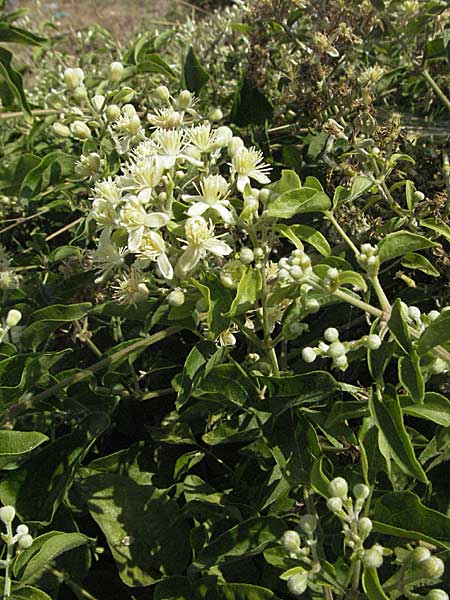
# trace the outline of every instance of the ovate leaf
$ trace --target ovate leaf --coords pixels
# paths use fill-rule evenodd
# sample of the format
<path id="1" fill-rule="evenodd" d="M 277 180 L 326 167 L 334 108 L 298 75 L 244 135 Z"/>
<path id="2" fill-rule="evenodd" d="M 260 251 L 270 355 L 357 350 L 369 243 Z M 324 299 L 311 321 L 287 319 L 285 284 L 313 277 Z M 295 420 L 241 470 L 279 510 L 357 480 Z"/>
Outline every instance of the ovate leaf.
<path id="1" fill-rule="evenodd" d="M 411 233 L 407 231 L 398 231 L 388 235 L 378 243 L 379 255 L 380 264 L 393 259 L 425 248 L 436 247 L 438 244 L 420 235 Z"/>
<path id="2" fill-rule="evenodd" d="M 183 71 L 184 86 L 190 91 L 198 95 L 203 87 L 209 79 L 209 75 L 199 61 L 192 47 L 191 46 L 188 50 L 184 60 Z"/>
<path id="3" fill-rule="evenodd" d="M 238 560 L 261 553 L 268 545 L 277 543 L 281 537 L 286 527 L 283 521 L 279 518 L 265 516 L 267 517 L 254 517 L 237 525 L 210 542 L 207 547 L 200 552 L 195 561 L 195 566 L 201 569 L 219 565 L 230 560 Z"/>
<path id="4" fill-rule="evenodd" d="M 438 345 L 443 344 L 450 340 L 450 311 L 444 312 L 427 327 L 420 337 L 418 343 L 417 347 L 418 353 L 422 355 Z"/>
<path id="5" fill-rule="evenodd" d="M 414 449 L 403 422 L 402 413 L 399 401 L 394 389 L 390 386 L 387 386 L 381 400 L 373 393 L 369 401 L 369 408 L 380 435 L 386 443 L 393 459 L 402 471 L 424 483 L 428 482 L 425 472 L 414 454 Z"/>
<path id="6" fill-rule="evenodd" d="M 409 491 L 385 493 L 375 504 L 374 526 L 377 531 L 383 533 L 413 540 L 422 540 L 450 549 L 450 518 L 439 512 L 424 506 L 416 495 Z"/>
<path id="7" fill-rule="evenodd" d="M 48 440 L 47 436 L 39 432 L 6 430 L 0 430 L 0 468 L 13 468 L 18 464 L 33 450 L 43 443 Z"/>
<path id="8" fill-rule="evenodd" d="M 270 217 L 285 218 L 290 218 L 297 214 L 313 212 L 323 212 L 329 209 L 331 205 L 330 199 L 324 192 L 320 192 L 313 188 L 301 187 L 281 194 L 273 199 L 268 206 L 267 212 Z"/>

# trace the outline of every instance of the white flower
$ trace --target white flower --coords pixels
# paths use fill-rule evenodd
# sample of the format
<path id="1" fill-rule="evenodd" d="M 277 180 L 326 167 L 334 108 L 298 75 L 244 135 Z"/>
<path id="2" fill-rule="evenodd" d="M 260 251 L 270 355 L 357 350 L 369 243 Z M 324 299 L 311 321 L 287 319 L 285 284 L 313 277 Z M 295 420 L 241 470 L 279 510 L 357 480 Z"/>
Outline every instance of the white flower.
<path id="1" fill-rule="evenodd" d="M 172 129 L 180 126 L 183 122 L 183 114 L 177 111 L 172 108 L 165 108 L 161 109 L 156 109 L 154 114 L 150 114 L 147 118 L 150 123 L 155 126 L 164 129 Z"/>
<path id="2" fill-rule="evenodd" d="M 143 139 L 144 133 L 139 116 L 132 105 L 125 105 L 122 109 L 122 114 L 111 127 L 113 132 L 113 136 L 116 142 L 117 151 L 121 154 L 128 152 L 130 145 L 134 145 Z"/>
<path id="3" fill-rule="evenodd" d="M 120 247 L 116 247 L 111 241 L 111 232 L 106 228 L 102 233 L 100 237 L 98 246 L 93 255 L 93 260 L 97 270 L 102 274 L 107 273 L 114 269 L 123 268 L 125 264 L 124 258 L 128 252 L 126 248 Z"/>
<path id="4" fill-rule="evenodd" d="M 99 199 L 94 200 L 92 207 L 91 214 L 99 226 L 104 227 L 111 229 L 118 221 L 119 216 L 116 210 L 113 205 L 106 200 L 101 198 L 97 198 Z"/>
<path id="5" fill-rule="evenodd" d="M 187 241 L 187 245 L 184 252 L 178 261 L 175 271 L 176 275 L 181 279 L 186 277 L 197 265 L 200 260 L 209 252 L 217 256 L 226 256 L 232 252 L 232 248 L 224 242 L 214 237 L 214 225 L 210 224 L 201 216 L 193 216 L 186 221 L 185 228 L 185 233 Z"/>
<path id="6" fill-rule="evenodd" d="M 105 201 L 109 203 L 114 207 L 118 205 L 121 201 L 121 192 L 116 182 L 110 177 L 100 182 L 99 182 L 94 186 L 92 200 L 100 199 Z"/>
<path id="7" fill-rule="evenodd" d="M 200 195 L 182 195 L 183 200 L 195 201 L 189 208 L 187 212 L 188 216 L 196 216 L 203 215 L 209 208 L 220 215 L 224 222 L 230 224 L 234 223 L 234 219 L 232 214 L 228 207 L 231 203 L 225 198 L 228 194 L 228 182 L 220 175 L 209 175 L 200 182 Z"/>
<path id="8" fill-rule="evenodd" d="M 188 134 L 190 142 L 202 153 L 208 153 L 217 148 L 216 136 L 216 132 L 211 132 L 211 124 L 205 124 L 203 125 L 199 125 L 188 130 Z"/>
<path id="9" fill-rule="evenodd" d="M 163 166 L 160 160 L 155 156 L 151 156 L 135 163 L 128 164 L 128 171 L 122 179 L 123 190 L 131 190 L 136 193 L 140 202 L 146 203 L 150 200 L 152 191 L 160 182 L 164 172 Z"/>
<path id="10" fill-rule="evenodd" d="M 112 287 L 115 291 L 114 296 L 117 301 L 121 304 L 135 304 L 136 302 L 140 302 L 146 299 L 149 295 L 149 291 L 145 283 L 145 281 L 142 275 L 139 271 L 132 269 L 129 274 L 124 275 L 118 279 L 117 285 Z"/>
<path id="11" fill-rule="evenodd" d="M 156 261 L 158 267 L 161 274 L 164 278 L 169 280 L 173 278 L 173 268 L 166 254 L 166 245 L 164 240 L 160 234 L 154 231 L 148 231 L 142 239 L 139 250 L 139 255 L 138 264 L 144 266 L 147 260 Z"/>
<path id="12" fill-rule="evenodd" d="M 188 160 L 187 161 L 197 166 L 202 166 L 203 163 L 189 155 L 189 147 L 186 141 L 186 135 L 184 131 L 172 129 L 170 130 L 164 130 L 160 129 L 155 131 L 152 137 L 156 153 L 159 157 L 165 169 L 172 169 L 175 165 L 178 159 Z"/>
<path id="13" fill-rule="evenodd" d="M 231 164 L 233 174 L 237 176 L 237 187 L 239 191 L 243 192 L 246 185 L 253 179 L 262 184 L 266 184 L 271 183 L 268 174 L 271 169 L 268 165 L 263 162 L 263 153 L 254 147 L 248 149 L 244 147 L 242 147 L 233 155 Z"/>
<path id="14" fill-rule="evenodd" d="M 167 224 L 170 218 L 166 213 L 158 212 L 153 212 L 147 213 L 141 204 L 135 197 L 131 197 L 128 203 L 122 210 L 120 214 L 120 224 L 128 231 L 128 245 L 131 252 L 135 252 L 139 250 L 144 233 L 149 229 L 158 229 Z"/>

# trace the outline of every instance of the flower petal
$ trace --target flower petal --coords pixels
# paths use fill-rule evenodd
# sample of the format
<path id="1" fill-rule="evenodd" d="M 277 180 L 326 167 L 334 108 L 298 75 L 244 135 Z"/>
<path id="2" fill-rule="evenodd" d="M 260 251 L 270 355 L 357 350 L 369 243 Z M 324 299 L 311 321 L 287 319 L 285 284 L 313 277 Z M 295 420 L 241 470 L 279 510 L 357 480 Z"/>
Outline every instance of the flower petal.
<path id="1" fill-rule="evenodd" d="M 172 279 L 174 274 L 172 266 L 166 254 L 162 253 L 157 259 L 157 264 L 162 276 L 166 279 Z"/>
<path id="2" fill-rule="evenodd" d="M 190 206 L 187 212 L 188 217 L 189 216 L 197 216 L 201 215 L 207 210 L 211 207 L 210 206 L 204 202 L 196 202 Z"/>
<path id="3" fill-rule="evenodd" d="M 167 224 L 170 218 L 166 213 L 158 212 L 153 212 L 146 215 L 144 219 L 145 226 L 155 229 L 157 229 Z"/>
<path id="4" fill-rule="evenodd" d="M 203 247 L 212 253 L 218 256 L 225 256 L 229 254 L 233 251 L 229 245 L 222 241 L 214 238 L 207 239 L 203 243 Z"/>

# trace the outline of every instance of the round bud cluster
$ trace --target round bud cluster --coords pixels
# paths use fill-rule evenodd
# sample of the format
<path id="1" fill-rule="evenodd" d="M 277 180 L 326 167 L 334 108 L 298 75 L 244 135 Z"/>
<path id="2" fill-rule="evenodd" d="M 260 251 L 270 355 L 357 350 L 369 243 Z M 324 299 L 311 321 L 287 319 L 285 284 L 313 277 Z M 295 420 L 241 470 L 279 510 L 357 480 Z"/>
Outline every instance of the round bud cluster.
<path id="1" fill-rule="evenodd" d="M 29 530 L 27 526 L 23 524 L 18 525 L 14 536 L 12 536 L 12 523 L 16 517 L 16 512 L 13 506 L 8 505 L 0 508 L 0 521 L 2 521 L 6 527 L 6 534 L 2 534 L 4 541 L 10 546 L 17 544 L 20 549 L 25 549 L 30 547 L 33 543 L 33 539 L 29 532 Z"/>
<path id="2" fill-rule="evenodd" d="M 80 68 L 66 68 L 63 74 L 63 78 L 68 90 L 73 91 L 79 88 L 83 85 L 84 77 L 84 71 Z"/>
<path id="3" fill-rule="evenodd" d="M 383 547 L 378 544 L 376 544 L 370 548 L 364 551 L 362 558 L 363 564 L 368 568 L 378 569 L 382 565 L 383 561 Z"/>
<path id="4" fill-rule="evenodd" d="M 374 276 L 378 274 L 379 267 L 378 248 L 371 245 L 371 244 L 366 243 L 361 246 L 359 255 L 357 256 L 357 260 L 360 266 L 367 272 L 369 276 Z"/>
<path id="5" fill-rule="evenodd" d="M 91 153 L 86 156 L 81 156 L 79 162 L 76 164 L 75 169 L 76 174 L 82 178 L 94 177 L 99 171 L 102 165 L 102 161 L 100 155 L 97 153 Z"/>
<path id="6" fill-rule="evenodd" d="M 322 281 L 322 284 L 326 291 L 331 293 L 337 290 L 339 286 L 339 273 L 338 269 L 334 267 L 330 267 L 327 271 Z"/>
<path id="7" fill-rule="evenodd" d="M 366 336 L 364 342 L 366 348 L 373 351 L 379 349 L 382 343 L 381 339 L 378 335 L 374 334 L 369 334 L 371 335 Z"/>
<path id="8" fill-rule="evenodd" d="M 281 539 L 281 543 L 285 549 L 289 553 L 297 555 L 299 553 L 301 545 L 301 540 L 299 535 L 296 531 L 292 530 L 288 530 L 284 532 L 284 533 Z"/>
<path id="9" fill-rule="evenodd" d="M 300 596 L 306 591 L 308 583 L 308 575 L 307 571 L 303 571 L 295 574 L 290 577 L 287 581 L 287 587 L 290 593 L 296 596 Z"/>
<path id="10" fill-rule="evenodd" d="M 330 357 L 333 361 L 332 366 L 341 370 L 345 370 L 348 366 L 348 362 L 346 354 L 349 348 L 341 342 L 339 340 L 339 333 L 337 329 L 331 327 L 324 331 L 324 337 L 326 341 L 331 342 L 328 344 L 324 342 L 320 342 L 316 348 L 307 347 L 302 350 L 302 357 L 305 362 L 312 363 L 318 355 L 324 357 Z"/>
<path id="11" fill-rule="evenodd" d="M 302 281 L 312 273 L 311 261 L 309 257 L 302 249 L 295 249 L 289 257 L 283 257 L 278 264 L 279 268 L 277 278 L 281 285 L 288 285 L 293 283 Z"/>
<path id="12" fill-rule="evenodd" d="M 12 523 L 14 519 L 16 514 L 15 510 L 13 506 L 8 505 L 0 508 L 0 519 L 4 524 L 8 526 Z"/>
<path id="13" fill-rule="evenodd" d="M 6 326 L 10 328 L 17 326 L 20 321 L 22 317 L 22 313 L 18 310 L 14 309 L 10 309 L 8 313 L 6 319 Z"/>
<path id="14" fill-rule="evenodd" d="M 173 290 L 168 294 L 167 299 L 167 301 L 170 306 L 174 307 L 178 307 L 183 305 L 185 301 L 185 296 L 182 290 Z"/>

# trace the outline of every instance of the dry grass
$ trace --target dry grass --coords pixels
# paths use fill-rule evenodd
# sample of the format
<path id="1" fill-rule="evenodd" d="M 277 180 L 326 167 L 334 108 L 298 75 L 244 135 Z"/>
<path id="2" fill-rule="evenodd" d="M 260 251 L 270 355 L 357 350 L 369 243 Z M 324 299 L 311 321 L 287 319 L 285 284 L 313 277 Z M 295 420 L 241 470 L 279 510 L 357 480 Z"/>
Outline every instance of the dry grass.
<path id="1" fill-rule="evenodd" d="M 190 11 L 201 10 L 196 8 L 187 0 L 9 0 L 8 8 L 27 8 L 30 24 L 40 29 L 46 21 L 58 25 L 61 32 L 73 32 L 85 29 L 93 24 L 97 24 L 108 30 L 117 42 L 124 42 L 136 32 L 151 24 L 170 24 L 184 18 Z"/>

